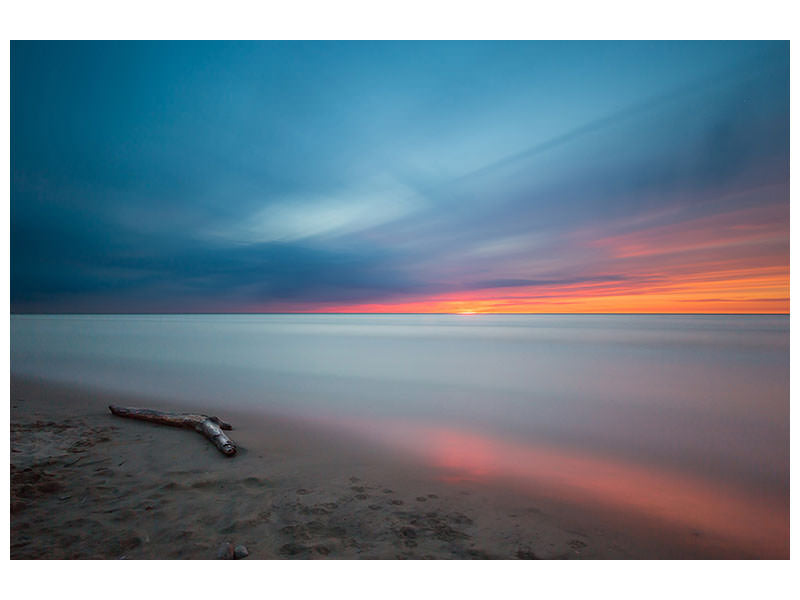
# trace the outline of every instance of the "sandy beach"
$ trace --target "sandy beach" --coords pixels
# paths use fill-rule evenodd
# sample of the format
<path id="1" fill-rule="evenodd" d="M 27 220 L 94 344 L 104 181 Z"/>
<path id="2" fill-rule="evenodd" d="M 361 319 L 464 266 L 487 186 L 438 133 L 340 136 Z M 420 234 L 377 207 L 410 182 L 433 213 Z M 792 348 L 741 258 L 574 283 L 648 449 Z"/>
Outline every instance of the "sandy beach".
<path id="1" fill-rule="evenodd" d="M 697 533 L 684 538 L 667 535 L 654 525 L 584 507 L 580 508 L 476 481 L 443 479 L 440 474 L 381 450 L 284 418 L 216 410 L 204 405 L 190 409 L 220 416 L 234 425 L 231 437 L 239 446 L 239 454 L 228 459 L 196 432 L 114 417 L 108 410 L 109 403 L 185 412 L 189 407 L 162 399 L 133 397 L 12 376 L 11 397 L 11 559 L 215 559 L 221 545 L 245 545 L 251 559 L 582 559 L 750 557 L 746 549 L 722 545 Z"/>
<path id="2" fill-rule="evenodd" d="M 227 459 L 197 433 L 114 417 L 106 410 L 109 403 L 141 405 L 152 401 L 12 377 L 11 396 L 11 558 L 24 559 L 213 559 L 224 542 L 247 546 L 250 559 L 474 559 L 629 558 L 631 550 L 610 539 L 596 539 L 590 531 L 567 530 L 528 498 L 496 497 L 492 491 L 466 482 L 455 484 L 438 481 L 415 465 L 402 463 L 376 451 L 285 420 L 256 419 L 252 415 L 224 414 L 235 426 L 230 436 L 241 446 L 238 456 Z M 161 399 L 158 408 L 182 410 Z"/>

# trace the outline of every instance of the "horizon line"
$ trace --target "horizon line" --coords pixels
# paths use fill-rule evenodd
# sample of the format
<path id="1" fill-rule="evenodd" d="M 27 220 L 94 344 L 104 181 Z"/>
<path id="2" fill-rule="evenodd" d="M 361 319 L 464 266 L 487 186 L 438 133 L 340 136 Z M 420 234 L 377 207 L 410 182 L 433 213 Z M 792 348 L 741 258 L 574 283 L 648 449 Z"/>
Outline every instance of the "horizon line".
<path id="1" fill-rule="evenodd" d="M 274 315 L 443 315 L 466 316 L 499 315 L 612 315 L 631 316 L 635 315 L 652 316 L 673 316 L 677 315 L 696 316 L 790 316 L 791 312 L 339 312 L 302 311 L 298 312 L 250 312 L 246 311 L 238 312 L 118 312 L 12 312 L 9 316 L 65 316 L 88 315 L 115 315 L 119 316 L 132 315 Z"/>

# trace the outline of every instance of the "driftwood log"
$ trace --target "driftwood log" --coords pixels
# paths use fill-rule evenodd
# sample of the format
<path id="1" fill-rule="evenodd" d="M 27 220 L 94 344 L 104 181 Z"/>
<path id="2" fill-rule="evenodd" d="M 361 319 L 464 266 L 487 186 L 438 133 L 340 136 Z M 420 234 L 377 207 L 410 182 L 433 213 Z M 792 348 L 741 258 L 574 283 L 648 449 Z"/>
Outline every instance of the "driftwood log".
<path id="1" fill-rule="evenodd" d="M 179 413 L 168 413 L 149 409 L 124 407 L 109 405 L 110 412 L 117 416 L 136 419 L 176 427 L 192 428 L 206 437 L 225 455 L 232 456 L 236 454 L 237 450 L 235 443 L 221 430 L 231 430 L 232 426 L 218 418 L 200 414 Z"/>

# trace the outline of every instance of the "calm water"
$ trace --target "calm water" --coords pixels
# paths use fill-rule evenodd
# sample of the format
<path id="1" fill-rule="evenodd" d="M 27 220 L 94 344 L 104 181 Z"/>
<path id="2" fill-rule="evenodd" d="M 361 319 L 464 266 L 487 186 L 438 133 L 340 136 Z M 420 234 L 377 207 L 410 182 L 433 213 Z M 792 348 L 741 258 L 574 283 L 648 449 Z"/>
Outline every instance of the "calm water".
<path id="1" fill-rule="evenodd" d="M 672 526 L 738 540 L 765 554 L 788 552 L 789 443 L 789 320 L 788 316 L 324 315 L 173 315 L 167 316 L 11 316 L 11 373 L 219 406 L 256 409 L 303 418 L 379 442 L 435 466 L 445 478 L 506 481 L 541 493 L 652 516 Z"/>

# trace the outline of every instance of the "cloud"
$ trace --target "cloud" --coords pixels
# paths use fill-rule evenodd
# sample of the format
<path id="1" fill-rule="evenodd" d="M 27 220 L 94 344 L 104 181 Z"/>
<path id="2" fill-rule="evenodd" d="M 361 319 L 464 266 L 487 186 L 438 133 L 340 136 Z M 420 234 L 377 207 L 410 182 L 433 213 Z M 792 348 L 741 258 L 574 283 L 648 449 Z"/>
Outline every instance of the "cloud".
<path id="1" fill-rule="evenodd" d="M 206 233 L 213 238 L 225 238 L 235 242 L 253 243 L 266 242 L 289 242 L 313 238 L 325 238 L 346 236 L 409 216 L 414 214 L 421 202 L 412 190 L 389 177 L 381 177 L 369 183 L 333 191 L 324 196 L 289 196 L 283 199 L 266 202 L 251 213 L 242 216 L 238 221 L 225 223 L 223 227 L 213 227 Z"/>
<path id="2" fill-rule="evenodd" d="M 465 286 L 469 289 L 489 289 L 509 287 L 538 287 L 567 286 L 579 283 L 600 282 L 617 282 L 625 280 L 629 278 L 619 275 L 599 275 L 597 276 L 575 277 L 564 279 L 500 279 L 481 281 Z"/>
<path id="3" fill-rule="evenodd" d="M 789 256 L 784 239 L 788 197 L 788 43 L 578 44 L 292 44 L 18 43 L 12 44 L 11 310 L 307 310 L 335 306 L 453 306 L 466 299 L 502 309 L 545 298 L 581 308 L 593 297 L 613 308 L 619 297 L 650 293 L 664 307 L 684 293 L 711 298 L 786 296 L 780 284 Z M 728 277 L 726 294 L 715 293 Z"/>

